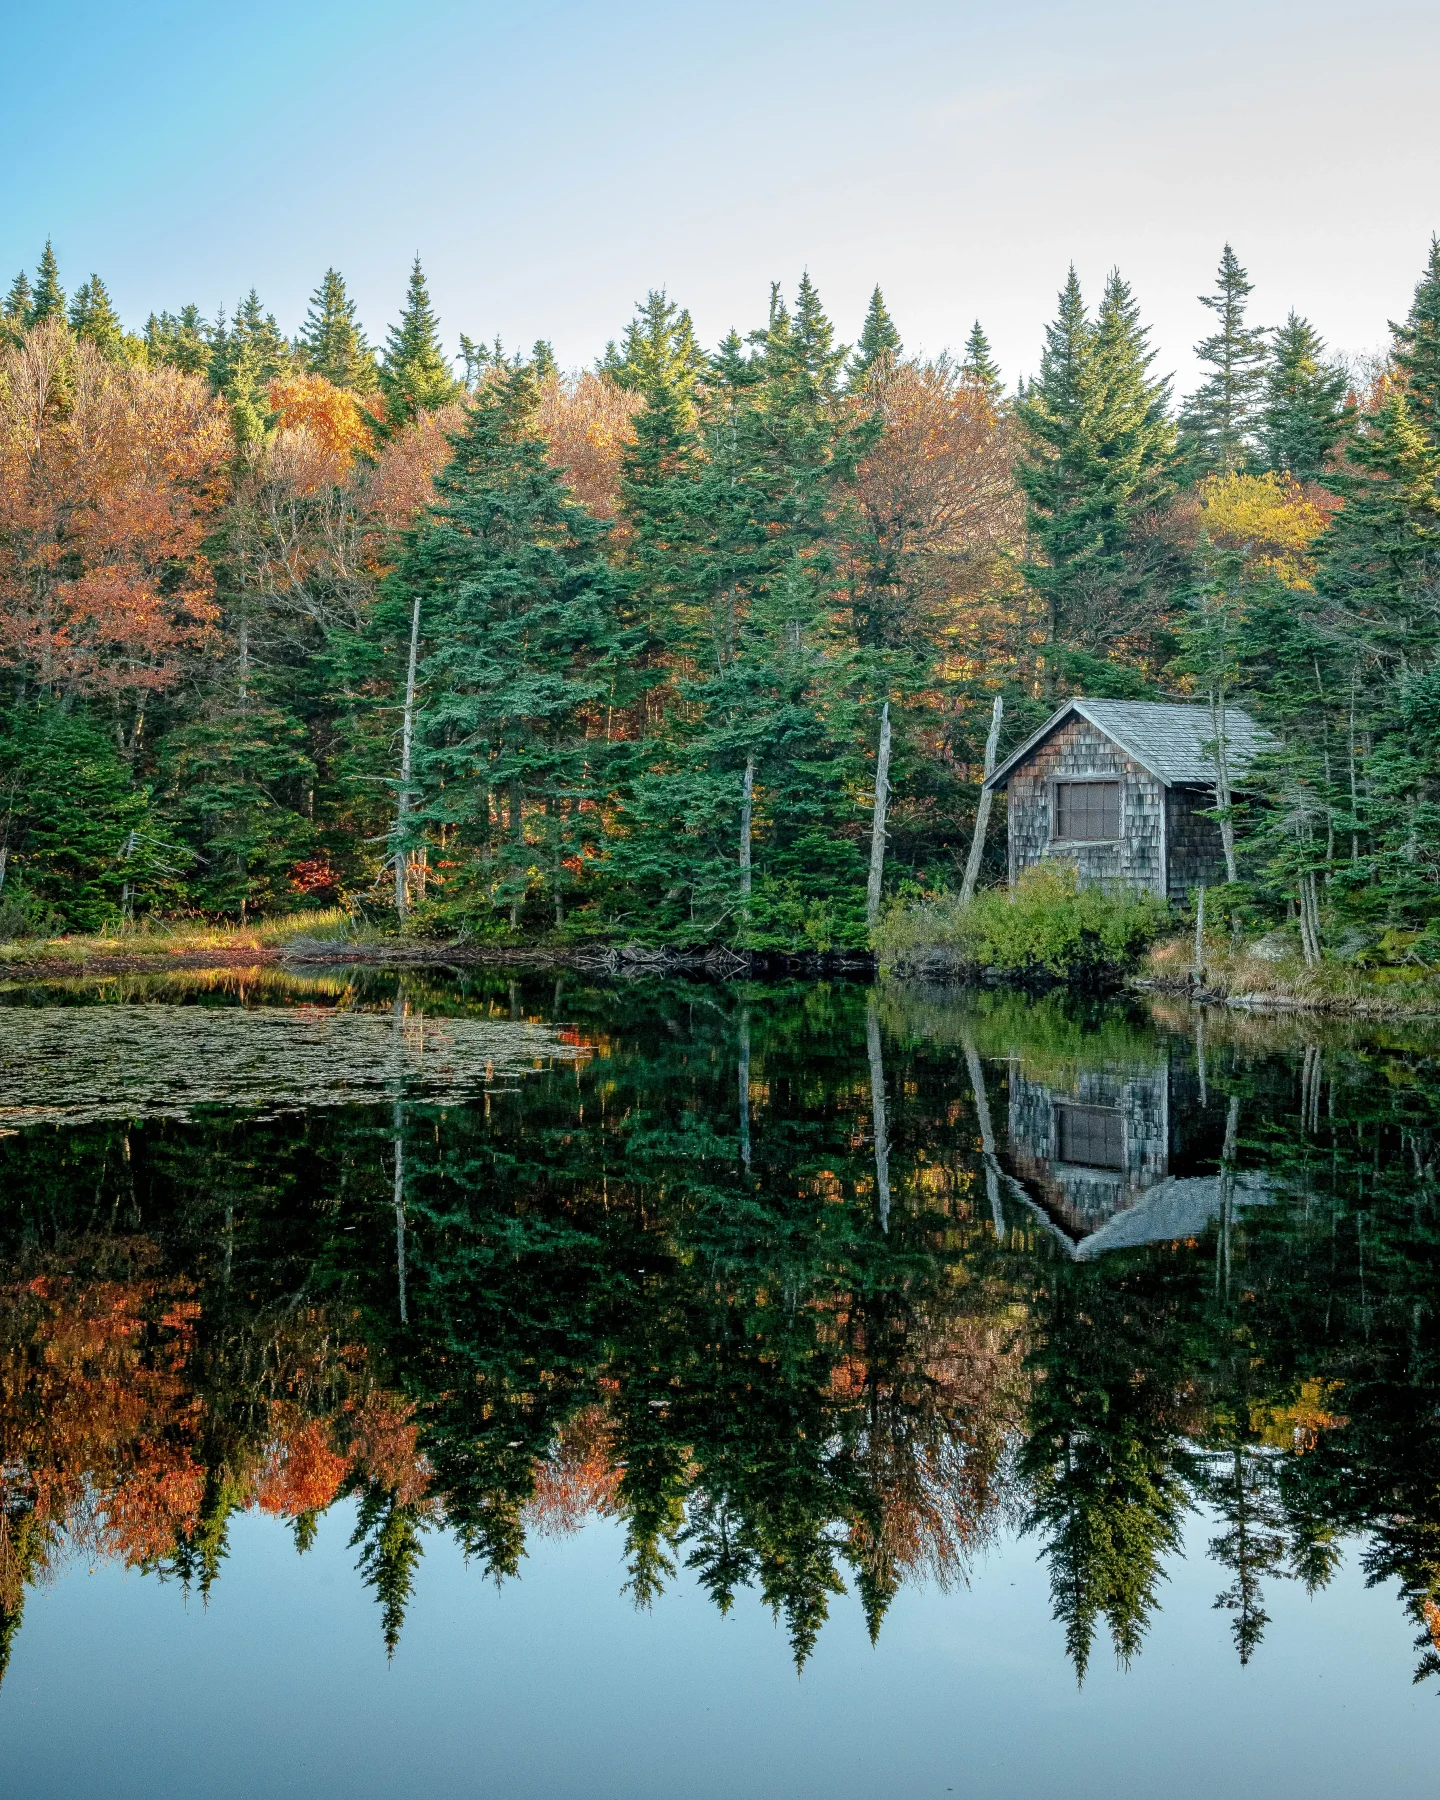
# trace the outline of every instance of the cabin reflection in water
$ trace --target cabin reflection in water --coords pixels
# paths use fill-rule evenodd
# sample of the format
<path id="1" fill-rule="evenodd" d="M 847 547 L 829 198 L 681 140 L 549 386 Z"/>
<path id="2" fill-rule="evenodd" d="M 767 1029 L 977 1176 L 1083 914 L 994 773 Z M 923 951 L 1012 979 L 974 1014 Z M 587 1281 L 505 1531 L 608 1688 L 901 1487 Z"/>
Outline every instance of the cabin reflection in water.
<path id="1" fill-rule="evenodd" d="M 1008 1160 L 1015 1195 L 1039 1213 L 1070 1255 L 1085 1260 L 1110 1249 L 1200 1237 L 1228 1202 L 1234 1208 L 1265 1202 L 1269 1187 L 1262 1176 L 1246 1172 L 1224 1173 L 1225 1104 L 1205 1094 L 1195 1067 L 1173 1065 L 1168 1058 L 1141 1065 L 1078 1071 L 1070 1089 L 1057 1088 L 1026 1076 L 1017 1057 L 1009 1065 Z"/>

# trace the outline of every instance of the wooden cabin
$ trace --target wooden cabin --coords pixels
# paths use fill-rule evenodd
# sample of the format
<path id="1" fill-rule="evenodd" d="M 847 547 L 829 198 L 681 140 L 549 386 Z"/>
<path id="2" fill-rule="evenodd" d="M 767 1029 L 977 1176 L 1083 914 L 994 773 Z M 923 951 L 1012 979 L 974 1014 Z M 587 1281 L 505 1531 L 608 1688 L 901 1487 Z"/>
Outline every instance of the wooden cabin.
<path id="1" fill-rule="evenodd" d="M 1208 706 L 1072 698 L 994 772 L 987 785 L 1008 795 L 1008 879 L 1044 861 L 1072 864 L 1082 884 L 1113 884 L 1182 902 L 1195 887 L 1224 882 L 1225 870 L 1219 825 L 1203 813 L 1215 805 L 1215 729 Z M 1226 757 L 1233 791 L 1242 786 L 1245 770 L 1260 751 L 1275 748 L 1275 739 L 1243 712 L 1228 709 L 1225 720 Z"/>

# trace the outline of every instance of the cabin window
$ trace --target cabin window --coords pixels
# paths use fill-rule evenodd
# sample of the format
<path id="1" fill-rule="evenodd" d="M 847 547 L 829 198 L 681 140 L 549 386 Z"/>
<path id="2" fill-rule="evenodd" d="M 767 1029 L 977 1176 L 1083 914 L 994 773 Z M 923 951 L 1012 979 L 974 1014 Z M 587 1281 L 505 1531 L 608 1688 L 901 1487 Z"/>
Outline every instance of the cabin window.
<path id="1" fill-rule="evenodd" d="M 1055 838 L 1064 841 L 1113 841 L 1120 837 L 1120 783 L 1116 781 L 1067 781 L 1057 783 L 1055 789 Z"/>
<path id="2" fill-rule="evenodd" d="M 1122 1116 L 1118 1110 L 1093 1106 L 1064 1105 L 1057 1107 L 1059 1161 L 1064 1163 L 1120 1171 L 1124 1166 L 1124 1137 Z"/>

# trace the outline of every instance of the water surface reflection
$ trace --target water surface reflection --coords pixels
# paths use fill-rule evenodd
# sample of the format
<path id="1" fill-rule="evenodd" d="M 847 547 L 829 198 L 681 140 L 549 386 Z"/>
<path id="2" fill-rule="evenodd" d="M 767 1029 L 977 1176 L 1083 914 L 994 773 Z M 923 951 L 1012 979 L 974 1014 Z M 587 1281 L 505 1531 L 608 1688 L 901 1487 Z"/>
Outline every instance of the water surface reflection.
<path id="1" fill-rule="evenodd" d="M 0 1161 L 0 1659 L 24 1656 L 24 1596 L 66 1554 L 113 1558 L 205 1596 L 223 1579 L 232 1522 L 247 1508 L 283 1517 L 303 1553 L 328 1509 L 354 1506 L 354 1555 L 394 1654 L 429 1535 L 445 1532 L 488 1574 L 514 1576 L 531 1540 L 608 1515 L 624 1533 L 628 1598 L 655 1607 L 683 1564 L 722 1611 L 749 1588 L 774 1610 L 803 1666 L 841 1589 L 858 1593 L 872 1637 L 906 1581 L 955 1582 L 1001 1528 L 1022 1527 L 1045 1555 L 1055 1618 L 1082 1677 L 1099 1643 L 1132 1660 L 1164 1596 L 1163 1566 L 1197 1507 L 1213 1522 L 1208 1554 L 1242 1662 L 1262 1645 L 1275 1583 L 1323 1589 L 1353 1539 L 1373 1580 L 1396 1578 L 1421 1676 L 1440 1674 L 1440 1484 L 1435 1175 L 1440 1065 L 1425 1027 L 1363 1032 L 1314 1024 L 855 985 L 770 985 L 255 978 L 227 976 L 156 990 L 141 983 L 18 996 L 0 1015 Z"/>

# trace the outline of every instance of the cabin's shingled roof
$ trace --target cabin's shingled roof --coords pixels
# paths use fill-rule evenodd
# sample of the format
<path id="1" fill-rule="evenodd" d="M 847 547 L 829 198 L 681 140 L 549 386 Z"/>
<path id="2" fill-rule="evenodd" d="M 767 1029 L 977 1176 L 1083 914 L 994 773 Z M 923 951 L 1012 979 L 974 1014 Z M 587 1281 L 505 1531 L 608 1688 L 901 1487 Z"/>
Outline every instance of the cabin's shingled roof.
<path id="1" fill-rule="evenodd" d="M 986 785 L 1003 788 L 1013 770 L 1073 714 L 1085 719 L 1165 785 L 1186 784 L 1213 785 L 1217 776 L 1212 752 L 1205 747 L 1215 741 L 1210 709 L 1205 705 L 1073 698 L 998 767 Z M 1231 780 L 1240 778 L 1257 753 L 1277 747 L 1277 740 L 1245 713 L 1232 707 L 1226 711 L 1225 731 Z"/>

